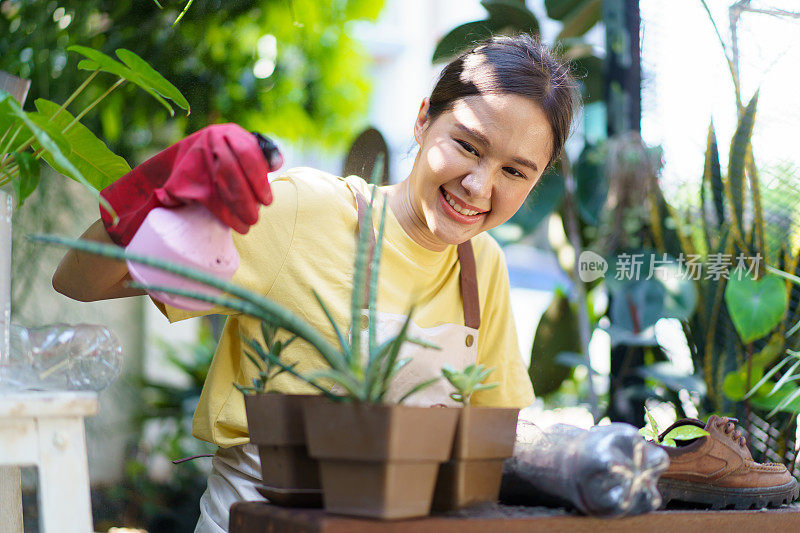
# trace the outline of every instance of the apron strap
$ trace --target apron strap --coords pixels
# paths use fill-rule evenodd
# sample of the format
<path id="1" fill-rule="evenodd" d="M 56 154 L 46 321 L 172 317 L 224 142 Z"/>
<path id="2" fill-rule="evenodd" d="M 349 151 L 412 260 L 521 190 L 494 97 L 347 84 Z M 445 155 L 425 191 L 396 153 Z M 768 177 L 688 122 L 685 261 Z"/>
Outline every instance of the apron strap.
<path id="1" fill-rule="evenodd" d="M 475 259 L 471 239 L 458 245 L 457 249 L 460 266 L 460 278 L 462 293 L 462 301 L 465 323 L 467 327 L 479 329 L 480 323 L 480 309 Z"/>
<path id="2" fill-rule="evenodd" d="M 480 323 L 480 310 L 475 258 L 471 241 L 467 241 L 458 245 L 457 250 L 460 266 L 460 282 L 462 294 L 462 302 L 465 324 L 468 328 L 479 329 Z M 372 259 L 374 254 L 375 242 L 374 229 L 370 234 L 367 270 L 367 280 L 363 307 L 367 309 L 369 300 L 369 283 Z M 358 230 L 360 234 L 363 224 L 368 223 L 372 226 L 371 220 L 365 223 L 367 204 L 366 200 L 360 192 L 354 190 L 357 204 L 358 216 Z"/>

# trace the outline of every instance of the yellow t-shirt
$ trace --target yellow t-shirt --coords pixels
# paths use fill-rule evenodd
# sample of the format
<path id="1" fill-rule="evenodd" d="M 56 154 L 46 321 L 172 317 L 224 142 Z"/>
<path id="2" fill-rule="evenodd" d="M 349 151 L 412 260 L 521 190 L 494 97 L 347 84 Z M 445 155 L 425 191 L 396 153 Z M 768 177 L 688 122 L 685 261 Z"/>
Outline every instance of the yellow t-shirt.
<path id="1" fill-rule="evenodd" d="M 367 182 L 353 175 L 345 179 L 313 169 L 296 167 L 271 180 L 274 202 L 261 210 L 259 220 L 246 235 L 233 234 L 241 262 L 232 282 L 283 305 L 324 333 L 328 341 L 337 345 L 335 333 L 312 293 L 313 288 L 321 296 L 343 333 L 349 331 L 352 277 L 357 237 L 357 210 L 352 188 L 370 198 Z M 387 209 L 385 236 L 380 266 L 376 310 L 404 315 L 414 303 L 414 321 L 423 329 L 446 323 L 464 324 L 456 245 L 438 253 L 420 246 L 407 235 L 393 214 Z M 533 402 L 533 390 L 519 350 L 510 304 L 508 274 L 501 249 L 487 233 L 473 237 L 478 282 L 481 319 L 478 337 L 478 362 L 496 369 L 487 380 L 500 386 L 474 394 L 472 404 L 521 408 Z M 229 314 L 193 419 L 193 434 L 198 438 L 226 447 L 249 442 L 243 396 L 232 384 L 250 385 L 258 370 L 244 354 L 242 338 L 261 339 L 259 320 L 216 307 L 208 312 Z M 283 350 L 282 357 L 301 373 L 328 367 L 320 355 L 307 343 L 299 339 Z M 315 389 L 285 372 L 272 381 L 271 388 L 290 393 L 315 393 Z M 156 303 L 171 322 L 199 315 Z M 380 210 L 375 208 L 373 220 L 377 232 Z"/>

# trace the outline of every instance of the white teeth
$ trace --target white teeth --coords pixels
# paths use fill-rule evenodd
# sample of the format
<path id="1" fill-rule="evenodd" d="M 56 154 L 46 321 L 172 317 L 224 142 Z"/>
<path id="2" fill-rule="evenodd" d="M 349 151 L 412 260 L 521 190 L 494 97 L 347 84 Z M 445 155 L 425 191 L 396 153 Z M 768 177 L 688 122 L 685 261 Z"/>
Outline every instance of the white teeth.
<path id="1" fill-rule="evenodd" d="M 469 210 L 463 208 L 455 202 L 451 195 L 445 191 L 445 197 L 447 201 L 455 211 L 465 215 L 472 216 L 478 214 L 478 211 Z"/>

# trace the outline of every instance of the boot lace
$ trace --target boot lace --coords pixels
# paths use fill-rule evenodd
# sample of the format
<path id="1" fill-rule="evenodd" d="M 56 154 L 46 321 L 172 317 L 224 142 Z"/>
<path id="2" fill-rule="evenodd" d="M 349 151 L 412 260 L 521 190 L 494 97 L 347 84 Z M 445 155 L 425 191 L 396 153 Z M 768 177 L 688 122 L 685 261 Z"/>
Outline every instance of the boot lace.
<path id="1" fill-rule="evenodd" d="M 742 447 L 746 447 L 746 439 L 736 428 L 735 424 L 739 420 L 735 418 L 721 418 L 716 421 L 716 427 L 721 428 L 726 435 L 728 435 Z"/>

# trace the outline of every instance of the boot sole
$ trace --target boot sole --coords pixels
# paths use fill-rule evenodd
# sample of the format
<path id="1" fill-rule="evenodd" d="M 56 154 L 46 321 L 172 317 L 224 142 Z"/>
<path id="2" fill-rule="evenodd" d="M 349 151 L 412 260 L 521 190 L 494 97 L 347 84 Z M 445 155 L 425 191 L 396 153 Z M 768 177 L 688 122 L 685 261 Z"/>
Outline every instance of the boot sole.
<path id="1" fill-rule="evenodd" d="M 778 507 L 788 504 L 797 499 L 800 491 L 798 483 L 794 480 L 781 486 L 752 488 L 738 488 L 720 487 L 680 480 L 661 478 L 658 482 L 658 488 L 662 498 L 662 508 L 671 502 L 707 506 L 713 509 L 759 509 L 767 507 Z"/>

